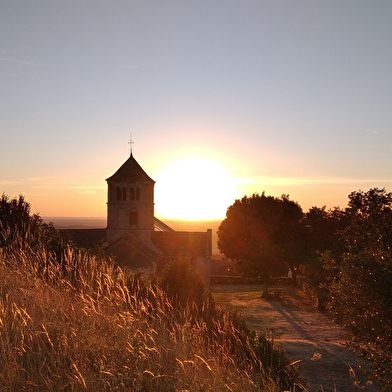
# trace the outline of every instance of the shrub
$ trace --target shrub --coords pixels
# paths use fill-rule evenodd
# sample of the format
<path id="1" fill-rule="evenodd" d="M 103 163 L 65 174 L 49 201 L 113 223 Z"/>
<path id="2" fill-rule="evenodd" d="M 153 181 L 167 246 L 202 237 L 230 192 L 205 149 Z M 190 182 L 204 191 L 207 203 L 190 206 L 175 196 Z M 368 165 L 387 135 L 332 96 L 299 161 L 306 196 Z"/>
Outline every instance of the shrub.
<path id="1" fill-rule="evenodd" d="M 352 347 L 358 351 L 372 363 L 376 381 L 388 388 L 392 388 L 392 295 L 391 291 L 392 279 L 392 265 L 390 259 L 386 259 L 382 253 L 372 253 L 360 252 L 356 254 L 347 254 L 342 263 L 339 275 L 331 287 L 332 295 L 330 309 L 336 320 L 352 329 L 357 338 L 351 342 Z"/>
<path id="2" fill-rule="evenodd" d="M 185 259 L 177 259 L 169 262 L 163 272 L 160 284 L 174 304 L 175 305 L 183 307 L 191 305 L 196 305 L 199 310 L 201 310 L 205 301 L 207 298 L 207 292 L 205 283 L 202 276 L 195 269 L 191 264 L 190 261 L 184 258 Z"/>

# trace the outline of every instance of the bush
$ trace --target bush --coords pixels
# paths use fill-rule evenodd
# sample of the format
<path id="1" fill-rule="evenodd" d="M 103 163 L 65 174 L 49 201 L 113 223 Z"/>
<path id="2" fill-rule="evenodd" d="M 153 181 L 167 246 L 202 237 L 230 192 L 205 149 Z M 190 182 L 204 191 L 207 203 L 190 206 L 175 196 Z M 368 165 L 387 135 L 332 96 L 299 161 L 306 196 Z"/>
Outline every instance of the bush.
<path id="1" fill-rule="evenodd" d="M 201 310 L 208 296 L 205 283 L 202 276 L 191 265 L 189 260 L 185 259 L 179 259 L 169 262 L 163 272 L 161 280 L 161 286 L 166 292 L 168 296 L 173 302 L 174 305 L 183 307 L 196 305 L 199 310 Z"/>
<path id="2" fill-rule="evenodd" d="M 356 254 L 347 254 L 342 263 L 339 275 L 331 287 L 332 299 L 330 306 L 335 319 L 352 329 L 357 338 L 352 343 L 353 348 L 360 352 L 367 359 L 372 363 L 376 381 L 388 388 L 392 387 L 392 294 L 391 290 L 392 282 L 392 265 L 390 259 L 386 259 L 383 254 L 360 252 Z"/>

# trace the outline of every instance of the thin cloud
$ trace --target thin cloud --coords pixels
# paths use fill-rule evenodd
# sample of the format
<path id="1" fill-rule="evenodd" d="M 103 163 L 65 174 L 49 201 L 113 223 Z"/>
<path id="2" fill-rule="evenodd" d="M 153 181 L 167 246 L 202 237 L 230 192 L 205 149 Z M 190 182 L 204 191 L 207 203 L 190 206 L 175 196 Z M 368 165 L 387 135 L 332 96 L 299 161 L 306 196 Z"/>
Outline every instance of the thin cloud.
<path id="1" fill-rule="evenodd" d="M 32 177 L 26 178 L 21 180 L 20 183 L 26 183 L 39 184 L 39 186 L 43 186 L 45 187 L 49 186 L 54 187 L 52 186 L 58 187 L 58 186 L 63 188 L 68 186 L 69 185 L 81 182 L 79 177 L 78 179 L 74 177 L 70 176 L 34 176 L 36 177 Z"/>
<path id="2" fill-rule="evenodd" d="M 13 180 L 2 180 L 4 181 L 0 181 L 0 185 L 17 185 L 21 183 L 21 182 Z"/>
<path id="3" fill-rule="evenodd" d="M 366 132 L 370 134 L 377 135 L 380 133 L 376 130 L 372 129 L 367 129 Z"/>
<path id="4" fill-rule="evenodd" d="M 341 178 L 327 177 L 325 178 L 303 179 L 299 179 L 304 183 L 315 184 L 319 183 L 320 184 L 347 184 L 370 183 L 374 183 L 376 182 L 384 184 L 385 183 L 392 183 L 392 179 L 388 178 L 388 179 L 366 178 Z"/>
<path id="5" fill-rule="evenodd" d="M 67 187 L 67 189 L 74 190 L 80 195 L 93 195 L 97 194 L 97 190 L 98 191 L 106 188 L 103 186 L 93 186 L 95 185 L 89 186 L 84 185 L 82 186 L 71 186 Z"/>
<path id="6" fill-rule="evenodd" d="M 278 186 L 281 185 L 306 185 L 329 184 L 364 184 L 368 183 L 373 185 L 375 182 L 383 184 L 388 184 L 392 183 L 392 179 L 358 178 L 325 177 L 306 178 L 294 177 L 271 177 L 255 176 L 251 177 L 238 178 L 235 182 L 239 185 L 261 185 L 265 184 Z"/>
<path id="7" fill-rule="evenodd" d="M 41 184 L 43 185 L 38 185 L 30 187 L 33 189 L 54 189 L 52 190 L 59 189 L 66 189 L 71 191 L 75 191 L 82 194 L 82 193 L 87 194 L 87 192 L 96 193 L 97 190 L 107 189 L 103 186 L 97 186 L 93 185 L 89 186 L 81 185 L 80 186 L 76 185 L 68 185 L 68 186 L 64 184 Z"/>
<path id="8" fill-rule="evenodd" d="M 106 187 L 105 186 L 91 185 L 92 186 L 86 185 L 82 185 L 80 186 L 69 186 L 66 188 L 71 189 L 93 189 L 97 190 L 102 189 L 106 189 Z"/>
<path id="9" fill-rule="evenodd" d="M 81 193 L 91 192 L 90 194 L 95 192 L 99 190 L 106 189 L 106 185 L 97 185 L 93 184 L 89 185 L 85 183 L 85 181 L 83 185 L 80 184 L 84 181 L 80 177 L 76 178 L 71 176 L 39 176 L 35 177 L 24 178 L 18 181 L 10 180 L 6 180 L 0 181 L 0 185 L 16 187 L 15 186 L 22 187 L 26 189 L 45 190 L 55 190 L 60 189 L 75 190 Z"/>
<path id="10" fill-rule="evenodd" d="M 22 60 L 17 59 L 8 57 L 0 57 L 0 61 L 14 63 L 28 66 L 41 67 L 51 67 L 51 65 L 44 63 L 35 62 Z"/>
<path id="11" fill-rule="evenodd" d="M 96 190 L 90 189 L 77 189 L 76 192 L 77 193 L 80 195 L 93 195 L 97 194 Z"/>

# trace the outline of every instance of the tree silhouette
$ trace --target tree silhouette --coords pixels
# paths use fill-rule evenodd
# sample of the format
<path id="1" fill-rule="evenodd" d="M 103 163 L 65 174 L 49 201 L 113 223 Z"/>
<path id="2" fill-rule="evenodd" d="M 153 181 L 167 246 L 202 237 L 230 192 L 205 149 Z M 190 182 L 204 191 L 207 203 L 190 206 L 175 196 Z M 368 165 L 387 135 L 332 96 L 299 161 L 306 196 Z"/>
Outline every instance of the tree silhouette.
<path id="1" fill-rule="evenodd" d="M 256 277 L 265 283 L 272 277 L 287 273 L 289 266 L 293 273 L 293 280 L 295 281 L 297 267 L 301 261 L 304 250 L 305 229 L 302 222 L 303 214 L 301 207 L 295 202 L 291 201 L 288 196 L 283 195 L 279 198 L 269 196 L 255 194 L 250 197 L 245 196 L 241 200 L 237 200 L 227 210 L 226 217 L 218 228 L 218 247 L 224 255 L 235 262 L 244 275 L 255 278 Z"/>
<path id="2" fill-rule="evenodd" d="M 31 222 L 30 211 L 30 204 L 25 201 L 24 196 L 21 195 L 17 198 L 12 199 L 3 193 L 0 202 L 0 227 L 1 231 L 0 244 L 2 247 L 11 243 L 18 237 L 24 238 L 27 234 Z"/>
<path id="3" fill-rule="evenodd" d="M 339 273 L 331 287 L 332 297 L 331 308 L 337 320 L 350 327 L 360 339 L 360 343 L 354 341 L 354 346 L 364 354 L 373 364 L 377 379 L 392 388 L 392 241 L 392 193 L 387 193 L 384 189 L 374 188 L 366 192 L 352 192 L 349 196 L 349 205 L 346 211 L 349 225 L 340 233 L 347 248 L 339 267 Z"/>
<path id="4" fill-rule="evenodd" d="M 56 252 L 56 257 L 60 258 L 61 246 L 61 242 L 60 235 L 52 223 L 46 224 L 38 214 L 31 214 L 31 206 L 21 194 L 18 198 L 11 198 L 3 193 L 0 200 L 0 248 L 4 248 L 12 245 L 21 246 L 27 244 L 32 247 L 43 246 L 46 250 Z"/>

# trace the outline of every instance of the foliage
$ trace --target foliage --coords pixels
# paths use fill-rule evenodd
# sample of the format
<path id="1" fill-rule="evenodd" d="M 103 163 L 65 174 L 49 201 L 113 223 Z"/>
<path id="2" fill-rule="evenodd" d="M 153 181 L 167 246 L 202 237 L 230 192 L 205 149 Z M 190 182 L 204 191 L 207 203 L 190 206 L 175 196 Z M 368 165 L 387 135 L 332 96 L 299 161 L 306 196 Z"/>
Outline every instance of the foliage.
<path id="1" fill-rule="evenodd" d="M 141 279 L 121 270 L 112 263 L 67 247 L 61 263 L 41 243 L 33 247 L 26 244 L 22 247 L 16 245 L 0 251 L 0 383 L 5 391 L 25 390 L 107 391 L 223 391 L 232 390 L 273 392 L 293 387 L 295 380 L 293 373 L 287 372 L 287 361 L 282 353 L 275 353 L 273 345 L 267 341 L 257 341 L 238 314 L 218 313 L 208 325 L 201 314 L 197 319 L 187 306 L 175 309 L 163 290 L 149 281 Z M 274 361 L 268 361 L 262 354 L 267 353 Z"/>
<path id="2" fill-rule="evenodd" d="M 325 206 L 321 208 L 313 207 L 304 215 L 304 224 L 306 228 L 306 262 L 301 267 L 300 273 L 310 280 L 314 291 L 319 292 L 324 292 L 323 287 L 330 284 L 335 275 L 338 273 L 338 269 L 344 253 L 345 245 L 341 237 L 341 232 L 347 227 L 347 215 L 345 211 L 337 208 L 326 210 Z"/>
<path id="3" fill-rule="evenodd" d="M 392 267 L 392 194 L 387 192 L 383 189 L 374 188 L 366 192 L 352 192 L 349 196 L 349 205 L 346 211 L 348 219 L 348 224 L 341 234 L 346 246 L 346 251 L 339 267 L 339 273 L 331 287 L 332 297 L 331 310 L 337 320 L 352 328 L 358 339 L 353 345 L 365 355 L 373 364 L 377 379 L 385 385 L 392 386 Z"/>
<path id="4" fill-rule="evenodd" d="M 267 363 L 267 368 L 275 374 L 269 374 L 269 378 L 276 380 L 277 379 L 279 380 L 280 390 L 286 391 L 296 389 L 299 391 L 303 389 L 301 385 L 297 384 L 297 388 L 293 388 L 293 380 L 298 381 L 298 375 L 295 366 L 298 362 L 298 361 L 291 362 L 286 355 L 285 351 L 283 349 L 276 346 L 273 339 L 269 339 L 264 335 L 258 338 L 255 348 L 256 353 L 258 358 L 264 359 L 264 368 Z"/>
<path id="5" fill-rule="evenodd" d="M 340 238 L 340 233 L 347 225 L 347 221 L 345 211 L 338 208 L 327 210 L 325 206 L 321 208 L 315 207 L 310 208 L 304 217 L 304 223 L 306 227 L 306 237 L 308 256 L 312 258 L 327 251 L 331 252 L 331 257 L 332 257 L 339 261 L 344 251 L 344 245 Z"/>
<path id="6" fill-rule="evenodd" d="M 31 206 L 25 199 L 23 195 L 12 199 L 3 193 L 0 200 L 0 248 L 16 245 L 23 246 L 27 244 L 31 246 L 35 246 L 39 244 L 44 244 L 47 251 L 53 251 L 59 256 L 61 249 L 61 244 L 59 232 L 54 228 L 53 223 L 46 224 L 38 214 L 31 214 Z"/>
<path id="7" fill-rule="evenodd" d="M 163 272 L 160 282 L 161 286 L 166 292 L 168 296 L 172 301 L 175 306 L 183 306 L 181 307 L 196 305 L 199 310 L 201 309 L 207 297 L 207 292 L 205 283 L 202 276 L 192 266 L 187 258 L 174 260 L 168 263 Z"/>
<path id="8" fill-rule="evenodd" d="M 263 195 L 254 194 L 250 197 L 245 196 L 241 200 L 237 200 L 227 210 L 226 217 L 221 224 L 218 230 L 218 247 L 225 256 L 233 260 L 244 274 L 254 277 L 259 277 L 262 281 L 266 281 L 273 276 L 278 276 L 286 272 L 289 266 L 294 274 L 301 261 L 304 249 L 304 227 L 302 223 L 303 214 L 300 205 L 290 200 L 288 196 L 283 195 L 279 198 Z"/>

